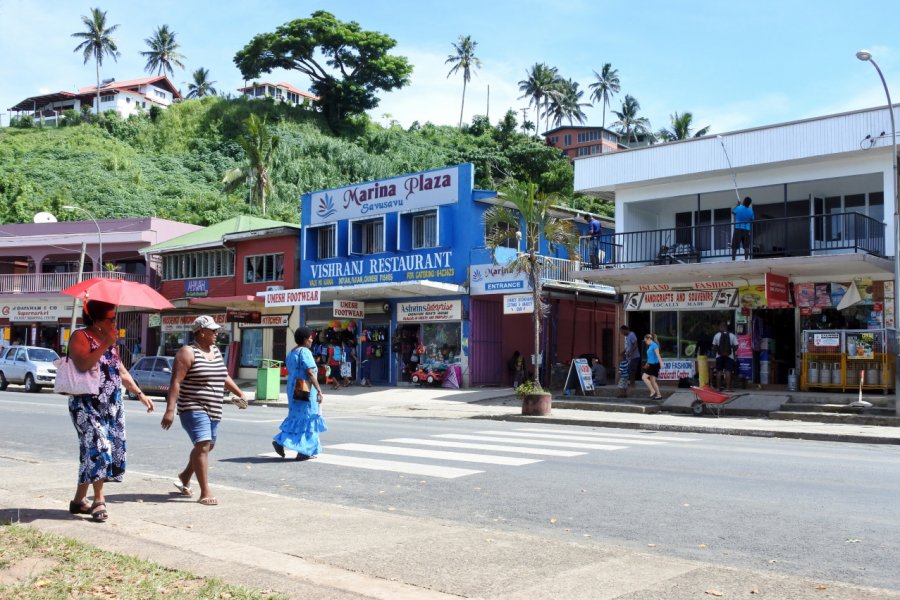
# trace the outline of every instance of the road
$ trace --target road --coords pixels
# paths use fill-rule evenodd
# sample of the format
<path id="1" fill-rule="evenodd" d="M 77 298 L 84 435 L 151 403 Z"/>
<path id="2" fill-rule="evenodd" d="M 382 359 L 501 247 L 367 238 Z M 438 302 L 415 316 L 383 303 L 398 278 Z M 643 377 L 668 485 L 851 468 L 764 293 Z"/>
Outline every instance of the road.
<path id="1" fill-rule="evenodd" d="M 279 460 L 269 443 L 286 411 L 282 408 L 251 407 L 244 412 L 228 405 L 211 463 L 211 482 L 223 485 L 411 516 L 444 519 L 467 524 L 587 543 L 596 542 L 727 566 L 900 590 L 900 451 L 899 447 L 695 434 L 661 433 L 491 421 L 381 418 L 344 412 L 337 406 L 324 408 L 329 431 L 323 434 L 324 453 L 314 461 Z M 71 459 L 75 479 L 77 446 L 64 398 L 50 393 L 26 394 L 11 389 L 0 395 L 0 448 L 13 453 L 39 446 L 47 460 Z M 127 403 L 129 469 L 172 477 L 183 465 L 190 447 L 186 436 L 178 427 L 166 432 L 159 427 L 163 403 L 153 415 L 144 414 L 136 402 Z"/>

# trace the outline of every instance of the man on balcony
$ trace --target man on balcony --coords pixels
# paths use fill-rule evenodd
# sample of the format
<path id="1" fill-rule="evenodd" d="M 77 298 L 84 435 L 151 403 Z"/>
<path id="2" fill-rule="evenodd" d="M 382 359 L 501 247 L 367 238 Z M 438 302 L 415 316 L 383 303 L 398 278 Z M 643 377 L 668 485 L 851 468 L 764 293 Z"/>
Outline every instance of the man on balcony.
<path id="1" fill-rule="evenodd" d="M 599 220 L 589 214 L 585 214 L 584 219 L 588 224 L 588 234 L 589 240 L 588 249 L 590 257 L 590 261 L 591 269 L 595 269 L 599 268 L 600 239 L 602 232 L 602 227 Z"/>
<path id="2" fill-rule="evenodd" d="M 743 245 L 745 260 L 750 260 L 750 241 L 751 223 L 755 218 L 753 210 L 751 207 L 752 200 L 749 196 L 744 198 L 743 202 L 738 202 L 732 211 L 734 215 L 735 222 L 732 240 L 732 260 L 735 261 L 737 250 L 739 245 Z"/>

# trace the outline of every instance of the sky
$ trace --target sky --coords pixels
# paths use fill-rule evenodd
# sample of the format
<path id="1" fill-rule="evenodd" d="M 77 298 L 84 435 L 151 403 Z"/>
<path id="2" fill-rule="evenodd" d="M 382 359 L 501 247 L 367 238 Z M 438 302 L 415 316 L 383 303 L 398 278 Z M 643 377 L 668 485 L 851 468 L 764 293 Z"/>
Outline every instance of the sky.
<path id="1" fill-rule="evenodd" d="M 494 124 L 511 108 L 520 120 L 528 102 L 517 88 L 533 64 L 543 62 L 558 69 L 561 76 L 578 81 L 589 101 L 589 85 L 607 61 L 618 71 L 622 92 L 613 98 L 605 116 L 608 127 L 617 119 L 608 111 L 619 109 L 626 93 L 640 102 L 639 116 L 648 117 L 653 131 L 669 126 L 672 113 L 692 112 L 695 129 L 709 126 L 715 134 L 887 104 L 876 69 L 854 57 L 857 49 L 868 48 L 881 68 L 895 102 L 900 102 L 900 7 L 895 0 L 851 2 L 844 0 L 646 0 L 634 3 L 602 0 L 416 0 L 292 0 L 219 0 L 214 3 L 180 0 L 105 2 L 74 0 L 0 0 L 0 125 L 9 123 L 7 108 L 32 95 L 81 88 L 95 83 L 94 63 L 85 64 L 71 34 L 84 29 L 80 18 L 94 6 L 107 11 L 108 23 L 120 25 L 115 35 L 121 54 L 117 62 L 105 60 L 100 78 L 132 79 L 144 76 L 144 41 L 162 23 L 177 33 L 187 68 L 176 70 L 173 83 L 185 93 L 194 69 L 207 68 L 217 90 L 233 92 L 244 84 L 233 55 L 255 36 L 323 8 L 343 21 L 357 21 L 363 29 L 383 32 L 398 42 L 392 53 L 407 57 L 414 68 L 408 87 L 380 95 L 380 105 L 369 113 L 376 122 L 458 124 L 463 80 L 460 74 L 447 77 L 450 66 L 444 63 L 459 35 L 471 35 L 483 67 L 474 72 L 466 93 L 464 121 L 486 112 Z M 285 81 L 306 90 L 311 82 L 298 72 L 277 71 L 259 80 Z M 587 107 L 587 125 L 603 124 L 602 106 Z"/>

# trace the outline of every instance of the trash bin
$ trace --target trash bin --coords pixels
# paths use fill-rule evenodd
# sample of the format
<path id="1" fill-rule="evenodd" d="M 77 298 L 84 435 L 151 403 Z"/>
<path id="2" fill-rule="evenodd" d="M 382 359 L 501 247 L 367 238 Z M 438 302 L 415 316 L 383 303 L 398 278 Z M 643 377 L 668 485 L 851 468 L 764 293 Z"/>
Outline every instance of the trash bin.
<path id="1" fill-rule="evenodd" d="M 260 359 L 260 363 L 257 375 L 257 384 L 255 396 L 255 400 L 277 400 L 280 395 L 280 374 L 282 362 L 271 359 Z"/>

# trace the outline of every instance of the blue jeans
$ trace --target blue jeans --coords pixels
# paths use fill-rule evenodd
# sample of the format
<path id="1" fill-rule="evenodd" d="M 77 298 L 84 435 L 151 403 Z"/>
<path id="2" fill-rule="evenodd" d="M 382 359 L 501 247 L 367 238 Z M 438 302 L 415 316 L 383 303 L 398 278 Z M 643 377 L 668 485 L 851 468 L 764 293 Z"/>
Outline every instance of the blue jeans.
<path id="1" fill-rule="evenodd" d="M 202 411 L 189 411 L 183 412 L 179 415 L 182 426 L 188 434 L 193 444 L 204 441 L 209 441 L 214 445 L 216 441 L 219 421 L 212 421 L 207 413 Z"/>
<path id="2" fill-rule="evenodd" d="M 599 262 L 600 240 L 597 238 L 592 238 L 589 242 L 589 246 L 590 260 L 591 268 L 599 268 Z"/>

